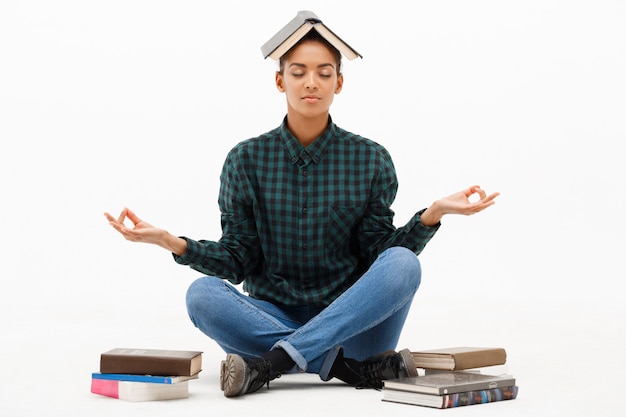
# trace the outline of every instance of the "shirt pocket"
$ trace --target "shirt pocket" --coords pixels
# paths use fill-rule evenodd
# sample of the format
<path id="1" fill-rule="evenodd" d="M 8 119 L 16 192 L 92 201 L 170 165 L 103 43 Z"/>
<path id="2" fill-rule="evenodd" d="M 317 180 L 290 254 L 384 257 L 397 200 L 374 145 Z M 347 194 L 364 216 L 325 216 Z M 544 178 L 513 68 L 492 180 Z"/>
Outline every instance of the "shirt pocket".
<path id="1" fill-rule="evenodd" d="M 359 222 L 361 209 L 358 207 L 347 207 L 331 206 L 329 209 L 328 220 L 325 229 L 325 242 L 328 249 L 333 250 L 344 250 L 349 247 L 353 230 Z"/>

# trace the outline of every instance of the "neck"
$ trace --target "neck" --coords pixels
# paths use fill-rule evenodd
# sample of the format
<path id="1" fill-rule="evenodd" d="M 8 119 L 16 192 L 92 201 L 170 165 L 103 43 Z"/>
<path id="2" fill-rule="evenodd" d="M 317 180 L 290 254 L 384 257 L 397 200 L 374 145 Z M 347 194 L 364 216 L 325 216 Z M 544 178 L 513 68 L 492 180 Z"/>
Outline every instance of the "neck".
<path id="1" fill-rule="evenodd" d="M 328 113 L 324 113 L 313 117 L 308 117 L 297 114 L 292 114 L 295 112 L 288 112 L 287 119 L 287 124 L 289 129 L 302 145 L 306 147 L 312 143 L 326 128 L 328 124 Z"/>

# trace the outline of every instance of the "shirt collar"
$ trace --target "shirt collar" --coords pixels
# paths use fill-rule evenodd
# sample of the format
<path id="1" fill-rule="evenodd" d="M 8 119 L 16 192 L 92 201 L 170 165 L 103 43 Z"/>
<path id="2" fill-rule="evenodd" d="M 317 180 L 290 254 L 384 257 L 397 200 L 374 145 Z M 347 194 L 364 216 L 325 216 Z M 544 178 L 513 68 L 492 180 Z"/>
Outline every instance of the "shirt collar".
<path id="1" fill-rule="evenodd" d="M 287 115 L 283 120 L 280 130 L 280 136 L 288 152 L 291 163 L 294 164 L 298 163 L 303 166 L 307 165 L 311 162 L 318 164 L 329 145 L 335 136 L 336 126 L 333 122 L 329 114 L 328 120 L 328 124 L 326 128 L 308 147 L 304 147 L 291 132 L 287 125 Z"/>

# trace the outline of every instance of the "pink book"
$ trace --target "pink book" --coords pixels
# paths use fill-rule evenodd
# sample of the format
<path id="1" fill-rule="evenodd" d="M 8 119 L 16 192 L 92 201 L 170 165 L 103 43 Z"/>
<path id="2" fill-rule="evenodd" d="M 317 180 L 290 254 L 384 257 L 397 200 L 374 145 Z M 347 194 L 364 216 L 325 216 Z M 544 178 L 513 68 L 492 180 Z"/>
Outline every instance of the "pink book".
<path id="1" fill-rule="evenodd" d="M 171 384 L 154 383 L 127 381 L 111 380 L 107 380 L 92 378 L 91 387 L 91 392 L 100 395 L 133 402 L 142 401 L 167 400 L 171 399 L 188 398 L 189 394 L 188 389 L 188 381 L 184 381 Z"/>

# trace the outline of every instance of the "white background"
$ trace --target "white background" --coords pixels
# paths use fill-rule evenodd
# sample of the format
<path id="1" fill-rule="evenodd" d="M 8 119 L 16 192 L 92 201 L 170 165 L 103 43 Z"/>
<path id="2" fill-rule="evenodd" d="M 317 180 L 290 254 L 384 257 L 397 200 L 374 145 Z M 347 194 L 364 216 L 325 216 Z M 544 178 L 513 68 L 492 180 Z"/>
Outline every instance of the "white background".
<path id="1" fill-rule="evenodd" d="M 273 86 L 275 62 L 263 60 L 259 47 L 300 10 L 311 10 L 365 57 L 344 63 L 345 87 L 330 111 L 336 124 L 384 144 L 393 156 L 401 184 L 394 208 L 398 227 L 433 200 L 474 184 L 502 193 L 494 207 L 473 217 L 449 217 L 421 256 L 424 276 L 399 348 L 430 348 L 459 345 L 493 345 L 507 348 L 509 371 L 517 377 L 521 392 L 517 401 L 450 411 L 518 415 L 621 415 L 620 401 L 612 402 L 624 371 L 626 309 L 623 301 L 626 189 L 623 146 L 626 138 L 626 3 L 619 1 L 441 1 L 437 2 L 235 1 L 4 1 L 0 5 L 0 132 L 1 224 L 0 360 L 3 376 L 0 388 L 0 414 L 8 416 L 57 415 L 199 415 L 226 410 L 234 414 L 276 415 L 278 408 L 328 415 L 331 400 L 346 415 L 382 415 L 386 413 L 435 413 L 439 411 L 382 403 L 378 392 L 347 389 L 309 379 L 301 389 L 285 392 L 292 385 L 285 376 L 268 392 L 232 401 L 223 398 L 216 381 L 222 353 L 187 320 L 184 304 L 185 289 L 198 273 L 178 265 L 160 248 L 128 243 L 111 229 L 101 213 L 129 207 L 146 220 L 181 236 L 219 239 L 218 176 L 227 151 L 238 142 L 277 127 L 286 111 L 284 97 Z M 204 350 L 204 370 L 188 401 L 135 405 L 89 394 L 90 373 L 97 370 L 100 353 L 114 347 L 158 347 Z"/>

